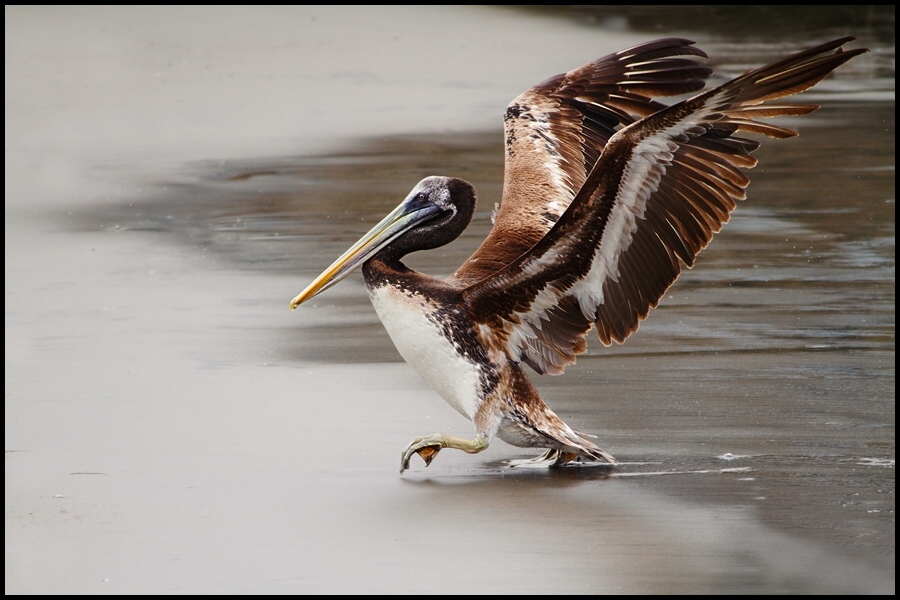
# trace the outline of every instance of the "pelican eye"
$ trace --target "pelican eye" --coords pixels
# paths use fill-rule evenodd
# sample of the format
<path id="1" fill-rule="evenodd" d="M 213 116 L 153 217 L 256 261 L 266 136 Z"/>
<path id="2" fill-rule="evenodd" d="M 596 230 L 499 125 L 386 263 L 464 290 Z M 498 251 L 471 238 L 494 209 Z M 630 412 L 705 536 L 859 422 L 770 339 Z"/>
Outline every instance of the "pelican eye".
<path id="1" fill-rule="evenodd" d="M 422 203 L 428 201 L 429 195 L 425 192 L 420 192 L 415 196 L 414 201 L 418 203 Z"/>

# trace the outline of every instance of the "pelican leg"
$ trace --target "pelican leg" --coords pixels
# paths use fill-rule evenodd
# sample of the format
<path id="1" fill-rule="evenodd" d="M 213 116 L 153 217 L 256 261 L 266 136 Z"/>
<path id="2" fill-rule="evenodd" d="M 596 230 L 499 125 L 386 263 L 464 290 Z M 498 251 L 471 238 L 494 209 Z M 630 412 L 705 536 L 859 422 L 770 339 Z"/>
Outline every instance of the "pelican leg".
<path id="1" fill-rule="evenodd" d="M 416 438 L 402 453 L 400 473 L 407 469 L 412 455 L 417 453 L 425 462 L 427 467 L 442 448 L 450 448 L 462 450 L 468 453 L 473 454 L 480 452 L 488 447 L 490 442 L 479 436 L 472 440 L 451 436 L 447 436 L 440 434 L 434 434 Z"/>

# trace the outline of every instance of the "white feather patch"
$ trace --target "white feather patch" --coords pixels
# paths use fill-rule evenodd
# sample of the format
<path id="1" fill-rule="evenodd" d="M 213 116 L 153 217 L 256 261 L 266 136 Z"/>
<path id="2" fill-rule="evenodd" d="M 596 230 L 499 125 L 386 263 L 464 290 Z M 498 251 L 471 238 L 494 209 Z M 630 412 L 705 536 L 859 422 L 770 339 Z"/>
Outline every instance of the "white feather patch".
<path id="1" fill-rule="evenodd" d="M 480 370 L 476 364 L 464 357 L 449 339 L 443 335 L 439 327 L 426 316 L 434 308 L 421 296 L 404 292 L 390 285 L 368 290 L 371 301 L 380 319 L 400 354 L 429 385 L 456 410 L 472 421 L 481 403 Z"/>
<path id="2" fill-rule="evenodd" d="M 637 143 L 632 150 L 631 158 L 626 164 L 619 188 L 599 247 L 595 253 L 591 267 L 586 277 L 573 287 L 573 292 L 579 303 L 579 307 L 586 318 L 593 320 L 597 307 L 604 302 L 603 287 L 607 279 L 618 283 L 620 258 L 629 248 L 639 224 L 637 219 L 643 219 L 650 196 L 656 191 L 678 147 L 674 140 L 703 121 L 709 111 L 709 101 L 702 109 L 691 114 L 667 128 L 646 137 Z M 628 130 L 617 133 L 610 141 L 609 147 L 613 145 L 615 138 Z M 631 127 L 641 127 L 638 123 Z"/>

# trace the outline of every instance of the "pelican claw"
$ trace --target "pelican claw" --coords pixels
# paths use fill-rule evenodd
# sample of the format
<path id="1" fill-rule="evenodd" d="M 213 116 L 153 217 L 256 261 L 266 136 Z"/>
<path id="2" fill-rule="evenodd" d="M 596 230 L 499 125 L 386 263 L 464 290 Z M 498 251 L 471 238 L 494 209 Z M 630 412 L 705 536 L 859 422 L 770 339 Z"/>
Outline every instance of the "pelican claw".
<path id="1" fill-rule="evenodd" d="M 433 434 L 433 435 L 418 437 L 406 448 L 402 454 L 401 463 L 401 473 L 409 468 L 409 462 L 413 454 L 417 454 L 422 458 L 427 468 L 444 445 L 441 434 Z"/>

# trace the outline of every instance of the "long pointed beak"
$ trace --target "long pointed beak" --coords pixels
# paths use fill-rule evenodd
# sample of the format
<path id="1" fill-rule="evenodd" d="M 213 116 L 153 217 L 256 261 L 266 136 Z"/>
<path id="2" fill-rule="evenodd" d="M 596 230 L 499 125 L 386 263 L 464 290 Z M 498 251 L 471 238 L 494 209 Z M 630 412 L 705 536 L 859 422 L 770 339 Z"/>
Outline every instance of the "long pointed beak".
<path id="1" fill-rule="evenodd" d="M 336 284 L 371 257 L 399 236 L 421 222 L 440 212 L 439 208 L 430 202 L 414 203 L 407 199 L 367 233 L 312 282 L 308 287 L 291 301 L 290 306 L 292 310 L 301 304 Z"/>

